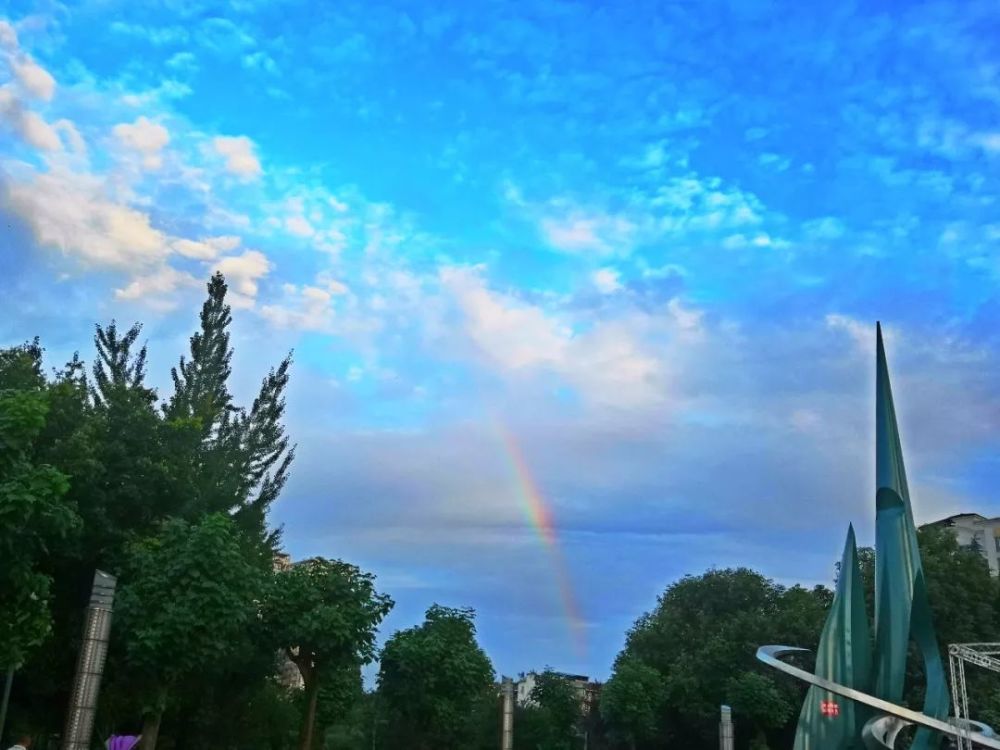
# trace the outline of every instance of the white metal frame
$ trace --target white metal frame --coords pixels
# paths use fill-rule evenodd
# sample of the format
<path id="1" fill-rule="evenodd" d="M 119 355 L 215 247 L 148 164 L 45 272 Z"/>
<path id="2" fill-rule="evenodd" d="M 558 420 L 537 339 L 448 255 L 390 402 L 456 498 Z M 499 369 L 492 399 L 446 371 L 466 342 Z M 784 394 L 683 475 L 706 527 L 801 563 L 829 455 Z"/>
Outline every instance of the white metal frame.
<path id="1" fill-rule="evenodd" d="M 951 681 L 951 688 L 956 724 L 960 730 L 956 737 L 958 744 L 958 750 L 972 750 L 973 745 L 968 702 L 965 668 L 967 662 L 1000 674 L 1000 643 L 968 643 L 949 645 L 949 665 Z"/>

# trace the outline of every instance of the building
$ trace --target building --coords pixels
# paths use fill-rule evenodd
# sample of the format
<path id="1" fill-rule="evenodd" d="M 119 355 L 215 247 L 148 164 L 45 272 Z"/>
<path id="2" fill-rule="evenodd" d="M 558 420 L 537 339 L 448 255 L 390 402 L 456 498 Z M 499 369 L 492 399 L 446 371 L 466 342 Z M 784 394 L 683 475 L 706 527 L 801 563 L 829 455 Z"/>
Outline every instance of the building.
<path id="1" fill-rule="evenodd" d="M 580 698 L 581 706 L 585 713 L 597 700 L 600 690 L 600 683 L 590 681 L 588 676 L 556 672 L 553 673 L 570 682 L 576 690 Z M 515 683 L 515 699 L 518 705 L 525 706 L 534 704 L 531 694 L 537 683 L 538 672 L 529 672 L 520 674 L 518 679 Z"/>
<path id="2" fill-rule="evenodd" d="M 293 565 L 290 554 L 278 552 L 273 555 L 273 570 L 276 572 L 283 572 L 291 569 Z"/>
<path id="3" fill-rule="evenodd" d="M 1000 574 L 1000 517 L 988 518 L 976 513 L 960 513 L 926 525 L 927 526 L 948 528 L 954 533 L 959 544 L 968 547 L 976 547 L 987 561 L 990 571 L 993 576 Z"/>
<path id="4" fill-rule="evenodd" d="M 298 667 L 291 659 L 285 651 L 281 650 L 277 655 L 278 665 L 278 672 L 277 676 L 279 684 L 290 690 L 304 690 L 304 681 Z M 274 572 L 284 572 L 290 570 L 294 565 L 289 554 L 279 552 L 274 554 L 272 564 Z"/>

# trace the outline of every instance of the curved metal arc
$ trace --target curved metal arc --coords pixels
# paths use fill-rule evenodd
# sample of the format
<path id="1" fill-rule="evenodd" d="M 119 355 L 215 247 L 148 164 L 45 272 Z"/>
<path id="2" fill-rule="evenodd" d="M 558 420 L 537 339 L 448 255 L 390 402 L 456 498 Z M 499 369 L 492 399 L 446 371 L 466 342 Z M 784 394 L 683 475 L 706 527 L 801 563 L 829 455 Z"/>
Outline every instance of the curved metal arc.
<path id="1" fill-rule="evenodd" d="M 868 750 L 893 750 L 897 738 L 900 731 L 912 723 L 896 716 L 880 715 L 869 720 L 862 729 L 862 739 L 865 746 Z"/>
<path id="2" fill-rule="evenodd" d="M 780 660 L 780 656 L 791 653 L 809 653 L 808 649 L 777 645 L 759 646 L 756 656 L 762 662 L 776 669 L 822 689 L 872 707 L 885 713 L 951 736 L 958 736 L 962 730 L 950 723 L 898 705 L 818 676 Z M 980 746 L 1000 750 L 1000 741 L 981 735 L 973 735 L 970 739 Z"/>

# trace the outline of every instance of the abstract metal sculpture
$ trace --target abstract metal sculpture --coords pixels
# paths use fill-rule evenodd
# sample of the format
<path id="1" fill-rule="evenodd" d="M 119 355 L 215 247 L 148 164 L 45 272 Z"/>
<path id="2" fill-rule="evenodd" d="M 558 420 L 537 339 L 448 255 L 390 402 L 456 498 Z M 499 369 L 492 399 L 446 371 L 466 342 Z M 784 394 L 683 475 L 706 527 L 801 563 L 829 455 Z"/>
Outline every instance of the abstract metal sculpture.
<path id="1" fill-rule="evenodd" d="M 1000 748 L 987 727 L 964 718 L 947 720 L 948 689 L 937 639 L 934 632 L 906 478 L 881 329 L 877 325 L 876 382 L 876 456 L 875 632 L 873 654 L 853 530 L 849 529 L 834 600 L 820 639 L 814 675 L 778 659 L 780 655 L 804 650 L 780 646 L 762 646 L 756 654 L 761 661 L 811 684 L 802 708 L 795 741 L 795 750 L 846 750 L 850 748 L 891 748 L 901 728 L 914 723 L 918 728 L 910 750 L 936 750 L 943 734 L 988 747 Z M 897 705 L 902 700 L 908 648 L 912 636 L 922 658 L 927 682 L 922 713 Z"/>
<path id="2" fill-rule="evenodd" d="M 764 663 L 796 678 L 831 693 L 871 707 L 883 715 L 870 720 L 866 726 L 871 726 L 887 717 L 897 717 L 903 720 L 902 725 L 912 724 L 954 737 L 960 737 L 967 730 L 964 722 L 947 721 L 931 717 L 919 712 L 876 697 L 872 695 L 821 677 L 782 661 L 780 657 L 794 653 L 808 653 L 806 649 L 776 645 L 760 647 L 757 652 L 757 658 Z M 980 746 L 1000 750 L 1000 741 L 985 733 L 973 735 L 972 741 Z M 882 747 L 892 748 L 892 744 L 865 744 L 873 750 Z M 855 740 L 853 746 L 857 747 L 866 733 L 862 732 L 862 736 Z M 970 722 L 984 730 L 984 725 Z"/>
<path id="3" fill-rule="evenodd" d="M 875 695 L 896 704 L 902 700 L 909 640 L 912 635 L 923 658 L 927 682 L 923 713 L 938 718 L 947 717 L 948 689 L 938 644 L 933 628 L 906 478 L 881 329 L 877 326 L 876 422 L 876 500 Z M 921 729 L 914 740 L 912 750 L 932 750 L 938 746 L 939 738 Z"/>
<path id="4" fill-rule="evenodd" d="M 869 692 L 872 675 L 870 635 L 853 526 L 850 526 L 841 562 L 834 600 L 821 635 L 816 658 L 815 675 L 864 692 Z M 857 705 L 850 701 L 838 702 L 835 695 L 816 686 L 811 686 L 802 707 L 793 750 L 813 750 L 849 747 L 860 735 L 869 713 L 864 705 Z"/>

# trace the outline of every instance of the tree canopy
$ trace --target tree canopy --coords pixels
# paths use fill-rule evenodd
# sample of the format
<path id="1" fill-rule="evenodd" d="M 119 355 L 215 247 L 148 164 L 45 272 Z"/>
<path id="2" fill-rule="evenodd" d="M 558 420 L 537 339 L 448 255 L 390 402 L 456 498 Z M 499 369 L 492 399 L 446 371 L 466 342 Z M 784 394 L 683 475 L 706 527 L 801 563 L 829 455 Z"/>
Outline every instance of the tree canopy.
<path id="1" fill-rule="evenodd" d="M 426 611 L 425 620 L 421 625 L 395 633 L 386 643 L 382 651 L 378 685 L 378 695 L 390 723 L 389 732 L 397 741 L 421 750 L 457 750 L 470 746 L 480 721 L 480 713 L 496 696 L 493 667 L 487 655 L 477 643 L 473 609 L 451 608 L 434 604 Z"/>
<path id="2" fill-rule="evenodd" d="M 377 627 L 394 604 L 389 597 L 375 592 L 374 577 L 342 561 L 315 558 L 302 562 L 276 574 L 262 608 L 262 617 L 270 639 L 281 648 L 300 670 L 304 682 L 308 704 L 301 731 L 300 749 L 307 750 L 312 747 L 314 726 L 320 690 L 324 684 L 332 687 L 331 680 L 338 674 L 349 674 L 363 664 L 369 663 L 375 657 L 375 638 Z"/>

